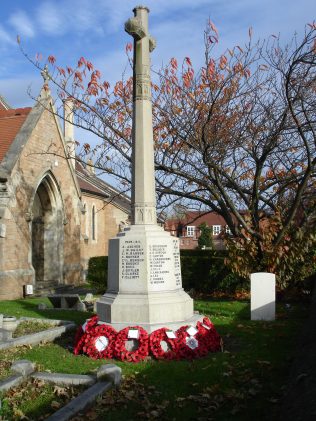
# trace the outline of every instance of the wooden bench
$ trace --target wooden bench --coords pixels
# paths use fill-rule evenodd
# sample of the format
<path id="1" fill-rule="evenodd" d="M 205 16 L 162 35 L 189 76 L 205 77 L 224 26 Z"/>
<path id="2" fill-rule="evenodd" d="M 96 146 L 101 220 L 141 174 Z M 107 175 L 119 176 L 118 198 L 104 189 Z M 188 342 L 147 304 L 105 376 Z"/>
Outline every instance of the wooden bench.
<path id="1" fill-rule="evenodd" d="M 86 307 L 85 305 L 80 298 L 81 297 L 77 294 L 51 294 L 46 297 L 50 300 L 54 308 L 59 309 L 70 309 L 80 311 L 86 311 Z"/>

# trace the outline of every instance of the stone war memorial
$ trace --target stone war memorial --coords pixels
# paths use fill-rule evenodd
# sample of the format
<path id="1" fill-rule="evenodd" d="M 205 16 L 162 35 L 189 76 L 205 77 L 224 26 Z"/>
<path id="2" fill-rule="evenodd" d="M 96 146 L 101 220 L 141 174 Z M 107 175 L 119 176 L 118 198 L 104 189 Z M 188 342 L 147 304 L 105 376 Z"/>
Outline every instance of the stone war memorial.
<path id="1" fill-rule="evenodd" d="M 179 346 L 184 357 L 188 354 L 190 358 L 203 355 L 220 348 L 220 338 L 211 322 L 193 310 L 193 300 L 182 288 L 179 245 L 179 239 L 172 236 L 157 224 L 154 164 L 150 66 L 150 53 L 154 50 L 156 43 L 148 31 L 148 7 L 138 5 L 134 10 L 134 16 L 125 23 L 125 31 L 134 38 L 133 82 L 133 124 L 132 173 L 132 223 L 109 242 L 108 290 L 96 303 L 97 316 L 87 321 L 77 338 L 75 353 L 83 351 L 95 358 L 111 357 L 110 346 L 111 341 L 114 347 L 113 354 L 118 358 L 136 361 L 143 358 L 148 351 L 149 344 L 155 343 L 160 357 L 179 357 Z"/>

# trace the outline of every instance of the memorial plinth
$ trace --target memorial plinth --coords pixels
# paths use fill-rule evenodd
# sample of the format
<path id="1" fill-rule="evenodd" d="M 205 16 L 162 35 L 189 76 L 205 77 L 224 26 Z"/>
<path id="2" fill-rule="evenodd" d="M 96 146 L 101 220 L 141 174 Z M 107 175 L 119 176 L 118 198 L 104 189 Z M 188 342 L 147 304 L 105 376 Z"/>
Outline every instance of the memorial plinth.
<path id="1" fill-rule="evenodd" d="M 152 115 L 150 71 L 150 52 L 155 48 L 155 42 L 148 32 L 148 8 L 141 6 L 134 8 L 134 17 L 126 22 L 125 29 L 134 39 L 133 98 L 133 137 L 132 160 L 132 225 L 109 241 L 108 280 L 108 288 L 106 293 L 97 303 L 97 313 L 101 322 L 107 323 L 118 329 L 135 324 L 142 326 L 150 333 L 160 327 L 175 329 L 186 324 L 193 324 L 202 318 L 193 312 L 193 300 L 184 291 L 182 287 L 179 246 L 179 240 L 163 230 L 157 223 L 156 212 Z"/>

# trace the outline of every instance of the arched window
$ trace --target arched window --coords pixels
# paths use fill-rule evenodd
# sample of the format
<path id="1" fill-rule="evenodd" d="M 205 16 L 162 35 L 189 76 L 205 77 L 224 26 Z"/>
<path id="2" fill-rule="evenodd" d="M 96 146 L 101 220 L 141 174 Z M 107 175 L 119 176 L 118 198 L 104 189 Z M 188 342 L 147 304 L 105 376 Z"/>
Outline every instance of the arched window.
<path id="1" fill-rule="evenodd" d="M 92 240 L 96 240 L 96 213 L 94 204 L 92 208 L 91 219 L 91 228 L 92 228 L 91 232 Z"/>

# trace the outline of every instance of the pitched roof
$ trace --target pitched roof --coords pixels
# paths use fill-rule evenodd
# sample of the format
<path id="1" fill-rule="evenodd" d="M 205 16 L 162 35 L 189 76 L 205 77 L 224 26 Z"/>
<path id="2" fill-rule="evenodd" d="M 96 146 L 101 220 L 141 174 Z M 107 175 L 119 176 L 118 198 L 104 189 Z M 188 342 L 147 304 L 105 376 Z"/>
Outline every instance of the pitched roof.
<path id="1" fill-rule="evenodd" d="M 28 115 L 32 109 L 30 106 L 26 108 L 10 109 L 0 109 L 0 162 L 1 162 L 11 145 L 16 136 L 20 130 Z"/>
<path id="2" fill-rule="evenodd" d="M 76 173 L 79 186 L 82 192 L 84 192 L 100 196 L 108 199 L 110 202 L 115 204 L 126 212 L 130 212 L 130 199 L 126 196 L 109 185 L 109 184 L 102 180 L 86 169 L 80 161 L 76 160 Z"/>
<path id="3" fill-rule="evenodd" d="M 199 227 L 202 223 L 206 223 L 208 226 L 219 225 L 225 226 L 226 224 L 225 219 L 220 215 L 212 211 L 209 212 L 193 211 L 188 210 L 183 217 L 169 219 L 165 221 L 165 226 L 167 230 L 176 230 L 180 225 L 184 227 L 187 226 L 194 226 Z"/>

